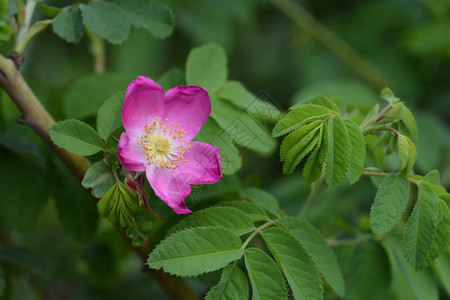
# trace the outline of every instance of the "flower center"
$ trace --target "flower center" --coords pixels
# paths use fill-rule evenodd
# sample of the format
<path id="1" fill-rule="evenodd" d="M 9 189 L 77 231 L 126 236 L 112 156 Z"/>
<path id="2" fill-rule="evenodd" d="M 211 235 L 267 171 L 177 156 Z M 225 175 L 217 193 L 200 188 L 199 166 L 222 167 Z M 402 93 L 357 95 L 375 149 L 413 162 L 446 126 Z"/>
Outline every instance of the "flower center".
<path id="1" fill-rule="evenodd" d="M 186 131 L 178 129 L 178 124 L 169 123 L 167 118 L 161 121 L 158 121 L 159 117 L 155 117 L 155 121 L 150 125 L 145 125 L 144 128 L 145 133 L 141 135 L 141 139 L 137 141 L 137 144 L 141 145 L 146 156 L 149 165 L 153 164 L 158 168 L 164 167 L 168 169 L 176 169 L 181 163 L 185 163 L 184 154 L 189 151 L 190 146 L 188 141 L 182 141 Z"/>

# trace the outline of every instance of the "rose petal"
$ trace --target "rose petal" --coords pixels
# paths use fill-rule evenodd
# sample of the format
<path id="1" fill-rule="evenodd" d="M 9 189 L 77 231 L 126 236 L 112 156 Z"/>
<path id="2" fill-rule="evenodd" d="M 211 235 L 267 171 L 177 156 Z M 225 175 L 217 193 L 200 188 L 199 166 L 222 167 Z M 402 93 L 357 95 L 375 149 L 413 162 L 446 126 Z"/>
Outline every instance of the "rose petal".
<path id="1" fill-rule="evenodd" d="M 190 142 L 191 147 L 188 152 L 184 154 L 185 163 L 181 163 L 175 170 L 176 176 L 184 178 L 187 183 L 192 184 L 210 184 L 215 183 L 222 177 L 222 173 L 220 155 L 220 151 L 217 147 L 201 142 Z"/>
<path id="2" fill-rule="evenodd" d="M 119 141 L 117 154 L 119 161 L 123 167 L 131 171 L 138 172 L 142 172 L 146 170 L 146 158 L 141 146 L 137 144 L 135 139 L 127 134 L 128 133 L 123 132 L 120 137 Z"/>
<path id="3" fill-rule="evenodd" d="M 122 121 L 124 127 L 128 134 L 135 136 L 144 130 L 144 126 L 153 122 L 155 117 L 162 117 L 164 110 L 164 92 L 160 85 L 156 83 L 152 80 L 146 77 L 140 76 L 134 81 L 130 83 L 127 89 L 124 102 L 121 113 Z"/>
<path id="4" fill-rule="evenodd" d="M 156 195 L 175 211 L 175 213 L 180 214 L 188 214 L 192 212 L 187 208 L 184 199 L 191 193 L 191 189 L 190 185 L 186 182 L 185 178 L 177 177 L 173 171 L 174 170 L 163 168 L 157 168 L 153 166 L 149 166 L 146 171 L 146 175 L 148 180 Z"/>
<path id="5" fill-rule="evenodd" d="M 203 88 L 191 85 L 189 86 L 178 86 L 168 90 L 165 94 L 165 109 L 164 107 L 165 114 L 164 118 L 168 119 L 170 123 L 178 124 L 180 129 L 185 130 L 184 140 L 190 141 L 196 136 L 208 118 L 211 112 L 211 102 L 207 91 Z"/>

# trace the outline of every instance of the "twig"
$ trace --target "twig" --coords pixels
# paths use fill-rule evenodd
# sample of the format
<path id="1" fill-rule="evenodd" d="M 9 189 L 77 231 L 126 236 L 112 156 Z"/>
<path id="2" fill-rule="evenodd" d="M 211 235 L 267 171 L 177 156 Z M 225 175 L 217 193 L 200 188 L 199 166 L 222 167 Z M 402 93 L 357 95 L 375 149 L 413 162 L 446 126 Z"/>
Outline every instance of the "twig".
<path id="1" fill-rule="evenodd" d="M 267 222 L 255 229 L 252 233 L 244 242 L 241 248 L 241 249 L 245 249 L 249 242 L 259 233 L 264 229 L 270 226 L 274 223 L 274 220 L 271 220 Z"/>
<path id="2" fill-rule="evenodd" d="M 382 172 L 376 172 L 365 170 L 364 170 L 362 174 L 362 175 L 366 176 L 379 177 L 386 177 L 392 173 Z M 406 176 L 407 180 L 412 183 L 418 185 L 420 184 L 420 181 L 415 179 L 408 176 Z"/>
<path id="3" fill-rule="evenodd" d="M 274 5 L 287 16 L 293 20 L 302 30 L 325 46 L 339 58 L 371 84 L 377 88 L 381 89 L 388 86 L 388 82 L 385 78 L 371 63 L 366 60 L 348 44 L 315 18 L 299 4 L 292 0 L 271 0 Z"/>
<path id="4" fill-rule="evenodd" d="M 300 218 L 304 218 L 307 213 L 310 209 L 322 184 L 322 179 L 320 179 L 315 182 L 315 183 L 311 185 L 311 189 L 309 194 L 298 216 Z"/>

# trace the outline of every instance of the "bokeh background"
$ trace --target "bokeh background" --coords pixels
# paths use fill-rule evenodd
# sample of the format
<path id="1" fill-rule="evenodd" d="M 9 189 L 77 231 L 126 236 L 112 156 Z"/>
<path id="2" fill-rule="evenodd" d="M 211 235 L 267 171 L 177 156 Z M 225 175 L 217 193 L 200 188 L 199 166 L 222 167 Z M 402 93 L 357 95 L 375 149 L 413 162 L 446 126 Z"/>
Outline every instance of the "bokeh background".
<path id="1" fill-rule="evenodd" d="M 301 19 L 299 24 L 277 7 L 277 1 L 241 0 L 176 1 L 165 1 L 173 11 L 176 23 L 173 34 L 165 40 L 156 39 L 143 30 L 133 29 L 128 39 L 120 45 L 106 44 L 106 71 L 101 75 L 95 71 L 89 41 L 85 36 L 79 44 L 70 44 L 59 38 L 49 28 L 35 38 L 27 49 L 21 71 L 37 95 L 55 118 L 61 120 L 74 115 L 63 103 L 84 97 L 103 99 L 125 88 L 130 81 L 141 75 L 158 78 L 173 67 L 183 70 L 190 49 L 212 41 L 221 45 L 227 50 L 230 79 L 241 81 L 254 94 L 264 92 L 273 104 L 283 110 L 314 95 L 326 95 L 350 112 L 367 112 L 376 102 L 383 104 L 378 95 L 385 82 L 411 110 L 418 122 L 419 136 L 417 143 L 418 156 L 415 171 L 422 175 L 433 169 L 440 169 L 442 185 L 448 189 L 450 184 L 450 3 L 445 0 L 390 0 L 370 1 L 344 0 L 298 1 L 302 8 L 317 21 L 311 22 Z M 1 180 L 0 209 L 0 285 L 6 299 L 166 299 L 164 293 L 123 239 L 107 221 L 98 219 L 95 206 L 78 187 L 76 183 L 31 130 L 14 122 L 20 115 L 4 91 L 0 91 L 0 176 Z M 370 179 L 364 178 L 353 187 L 343 184 L 331 191 L 324 188 L 306 218 L 319 228 L 325 237 L 350 236 L 356 232 L 369 232 L 368 215 L 376 190 Z M 239 187 L 254 186 L 264 188 L 276 196 L 287 215 L 296 216 L 309 192 L 309 186 L 302 180 L 299 170 L 290 176 L 283 176 L 277 153 L 265 158 L 244 150 L 242 169 L 234 176 L 227 177 L 222 187 L 225 194 Z M 362 58 L 363 64 L 371 64 L 377 74 L 363 67 L 363 75 L 338 55 L 336 40 L 345 43 Z M 74 218 L 82 216 L 88 221 L 79 229 L 82 242 L 65 233 L 58 216 L 62 211 Z M 217 279 L 218 273 L 198 279 L 189 279 L 189 283 L 202 294 Z M 353 248 L 336 248 L 345 274 Z M 79 197 L 58 201 L 63 197 L 49 187 L 63 184 L 66 192 L 73 189 Z M 200 196 L 211 192 L 208 188 L 197 187 L 189 201 L 193 205 Z M 61 7 L 73 3 L 65 0 L 44 0 L 45 4 Z M 407 292 L 402 296 L 393 294 L 393 299 L 410 299 Z M 335 34 L 332 38 L 324 36 L 324 30 Z M 4 44 L 0 52 L 6 54 L 9 46 Z M 35 20 L 45 17 L 37 11 Z M 153 199 L 154 205 L 158 208 L 158 199 Z M 441 296 L 445 299 L 445 292 L 440 288 Z M 376 80 L 367 80 L 372 76 L 378 76 Z M 12 187 L 8 182 L 20 183 Z M 11 177 L 21 180 L 5 180 Z M 22 199 L 12 203 L 10 199 Z M 89 88 L 82 82 L 89 82 Z"/>

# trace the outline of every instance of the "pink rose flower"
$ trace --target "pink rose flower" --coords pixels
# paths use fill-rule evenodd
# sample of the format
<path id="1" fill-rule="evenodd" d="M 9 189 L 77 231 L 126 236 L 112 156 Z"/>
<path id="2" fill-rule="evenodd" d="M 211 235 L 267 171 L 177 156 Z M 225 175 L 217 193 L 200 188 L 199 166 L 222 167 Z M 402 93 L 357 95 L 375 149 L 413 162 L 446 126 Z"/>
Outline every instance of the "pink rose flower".
<path id="1" fill-rule="evenodd" d="M 187 208 L 184 200 L 191 192 L 191 184 L 212 184 L 217 182 L 222 176 L 219 148 L 205 143 L 191 141 L 199 132 L 211 113 L 211 103 L 207 91 L 203 88 L 196 86 L 177 86 L 164 93 L 162 87 L 150 79 L 142 76 L 129 84 L 126 92 L 121 114 L 123 124 L 125 131 L 120 137 L 118 148 L 118 158 L 124 168 L 136 172 L 146 172 L 147 179 L 158 197 L 166 203 L 178 214 L 186 214 L 192 212 Z"/>

